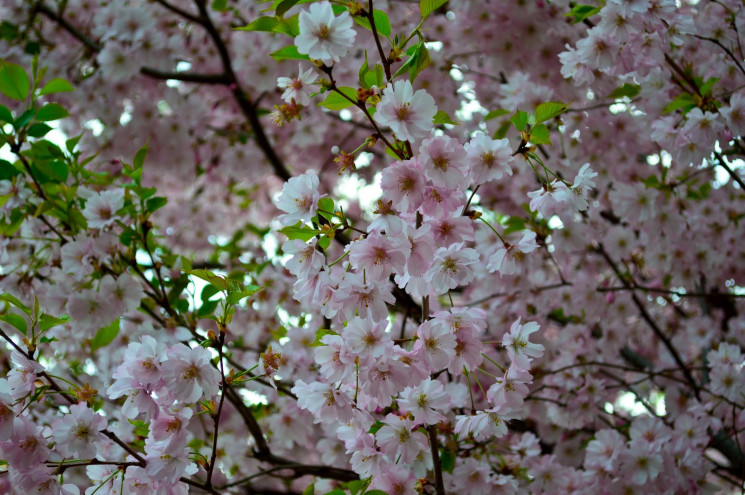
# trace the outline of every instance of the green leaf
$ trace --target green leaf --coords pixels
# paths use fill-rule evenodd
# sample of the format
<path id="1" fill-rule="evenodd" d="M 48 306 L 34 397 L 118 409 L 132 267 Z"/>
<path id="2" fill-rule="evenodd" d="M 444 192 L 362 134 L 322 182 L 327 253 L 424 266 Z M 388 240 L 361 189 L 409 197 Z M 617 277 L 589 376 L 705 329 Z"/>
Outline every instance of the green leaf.
<path id="1" fill-rule="evenodd" d="M 338 489 L 334 489 L 334 490 L 327 492 L 323 495 L 346 495 L 346 493 L 342 490 Z"/>
<path id="2" fill-rule="evenodd" d="M 321 249 L 326 250 L 329 246 L 331 242 L 331 237 L 327 236 L 329 235 L 323 235 L 318 242 L 318 247 L 319 245 Z"/>
<path id="3" fill-rule="evenodd" d="M 419 4 L 420 6 L 420 11 L 422 19 L 426 19 L 430 14 L 447 3 L 447 0 L 420 0 Z"/>
<path id="4" fill-rule="evenodd" d="M 528 123 L 528 114 L 523 111 L 518 110 L 511 116 L 510 120 L 517 129 L 519 131 L 524 131 Z"/>
<path id="5" fill-rule="evenodd" d="M 511 121 L 503 121 L 499 128 L 496 130 L 492 137 L 492 139 L 500 139 L 504 138 L 510 126 Z"/>
<path id="6" fill-rule="evenodd" d="M 0 91 L 8 97 L 15 100 L 24 101 L 29 93 L 30 87 L 30 81 L 28 76 L 21 66 L 5 61 L 0 61 Z"/>
<path id="7" fill-rule="evenodd" d="M 550 137 L 550 132 L 548 128 L 545 124 L 539 124 L 531 128 L 530 141 L 534 144 L 551 144 Z"/>
<path id="8" fill-rule="evenodd" d="M 27 133 L 29 137 L 38 138 L 45 136 L 48 132 L 52 130 L 52 127 L 42 123 L 36 123 L 28 128 Z"/>
<path id="9" fill-rule="evenodd" d="M 325 345 L 320 340 L 326 335 L 339 335 L 338 333 L 328 329 L 320 328 L 316 333 L 314 341 L 309 345 L 312 347 L 317 347 Z"/>
<path id="10" fill-rule="evenodd" d="M 372 490 L 364 492 L 364 495 L 388 495 L 388 493 L 378 489 L 373 489 L 375 490 Z"/>
<path id="11" fill-rule="evenodd" d="M 314 483 L 312 483 L 309 485 L 303 490 L 302 495 L 314 495 L 315 493 Z"/>
<path id="12" fill-rule="evenodd" d="M 566 17 L 573 17 L 572 23 L 576 24 L 583 21 L 588 18 L 598 13 L 601 10 L 597 7 L 589 5 L 576 5 L 571 9 L 569 13 L 565 14 Z"/>
<path id="13" fill-rule="evenodd" d="M 525 220 L 519 217 L 513 216 L 508 217 L 506 221 L 502 222 L 503 225 L 505 225 L 504 234 L 505 235 L 520 231 L 525 230 L 526 226 Z"/>
<path id="14" fill-rule="evenodd" d="M 145 159 L 147 154 L 147 145 L 141 147 L 135 155 L 133 161 L 133 167 L 136 169 L 142 169 L 144 164 Z"/>
<path id="15" fill-rule="evenodd" d="M 617 99 L 625 97 L 632 99 L 640 93 L 641 86 L 633 84 L 625 83 L 623 85 L 615 89 L 609 94 L 609 98 L 613 99 Z"/>
<path id="16" fill-rule="evenodd" d="M 352 100 L 351 101 L 335 91 L 329 93 L 325 100 L 317 104 L 327 109 L 336 111 L 353 106 L 357 99 L 357 94 L 355 89 L 350 87 L 339 87 L 338 90 Z"/>
<path id="17" fill-rule="evenodd" d="M 49 81 L 44 85 L 40 91 L 39 95 L 54 94 L 52 93 L 70 92 L 74 91 L 74 87 L 65 79 L 61 78 L 54 78 Z"/>
<path id="18" fill-rule="evenodd" d="M 251 31 L 272 32 L 280 22 L 275 17 L 263 16 L 256 19 L 247 25 L 242 27 L 234 28 L 237 30 L 247 31 Z"/>
<path id="19" fill-rule="evenodd" d="M 66 315 L 59 317 L 55 317 L 51 315 L 45 314 L 41 314 L 39 321 L 39 327 L 42 331 L 46 331 L 56 326 L 61 325 L 70 321 L 70 317 Z"/>
<path id="20" fill-rule="evenodd" d="M 220 290 L 223 291 L 227 291 L 229 287 L 227 279 L 216 274 L 208 270 L 202 269 L 195 270 L 184 270 L 185 273 L 189 274 L 206 281 L 210 283 Z"/>
<path id="21" fill-rule="evenodd" d="M 214 295 L 220 293 L 219 289 L 213 285 L 208 284 L 201 290 L 200 298 L 202 302 L 206 302 L 210 300 Z"/>
<path id="22" fill-rule="evenodd" d="M 129 422 L 135 427 L 133 431 L 135 435 L 142 437 L 147 437 L 149 434 L 149 423 L 141 420 L 134 420 L 128 419 Z"/>
<path id="23" fill-rule="evenodd" d="M 348 483 L 348 488 L 350 491 L 350 495 L 355 495 L 366 488 L 370 483 L 370 479 L 365 479 L 361 480 L 355 480 Z"/>
<path id="24" fill-rule="evenodd" d="M 535 112 L 535 123 L 538 124 L 554 118 L 564 112 L 569 106 L 562 103 L 554 102 L 546 102 L 538 105 Z"/>
<path id="25" fill-rule="evenodd" d="M 11 325 L 21 332 L 25 336 L 27 332 L 27 320 L 20 315 L 12 313 L 8 313 L 0 315 L 0 321 L 3 321 Z"/>
<path id="26" fill-rule="evenodd" d="M 110 344 L 118 335 L 120 327 L 120 318 L 117 317 L 112 323 L 98 330 L 91 343 L 91 353 Z"/>
<path id="27" fill-rule="evenodd" d="M 312 227 L 305 226 L 302 222 L 298 222 L 298 223 L 292 226 L 285 227 L 278 232 L 282 233 L 290 239 L 299 239 L 306 242 L 313 237 L 317 235 L 322 234 L 321 230 L 310 228 Z"/>
<path id="28" fill-rule="evenodd" d="M 456 462 L 456 457 L 454 453 L 450 450 L 444 450 L 441 455 L 441 462 L 442 470 L 448 473 L 452 473 L 454 469 Z"/>
<path id="29" fill-rule="evenodd" d="M 716 83 L 721 79 L 718 78 L 710 78 L 700 86 L 699 90 L 702 96 L 706 96 L 711 90 Z"/>
<path id="30" fill-rule="evenodd" d="M 34 168 L 38 169 L 45 177 L 43 178 L 38 178 L 40 182 L 46 183 L 53 182 L 61 183 L 66 181 L 69 174 L 69 169 L 65 162 L 58 160 L 39 160 L 34 163 Z"/>
<path id="31" fill-rule="evenodd" d="M 246 289 L 236 292 L 229 293 L 226 299 L 226 303 L 231 306 L 236 304 L 243 299 L 249 297 L 253 295 L 263 288 L 260 286 L 254 285 L 249 285 Z"/>
<path id="32" fill-rule="evenodd" d="M 424 43 L 425 42 L 420 42 L 411 59 L 411 63 L 409 65 L 409 78 L 412 83 L 418 75 L 422 71 L 430 64 L 429 52 Z"/>
<path id="33" fill-rule="evenodd" d="M 271 53 L 269 55 L 277 61 L 288 60 L 310 60 L 309 55 L 299 53 L 295 45 L 290 45 Z"/>
<path id="34" fill-rule="evenodd" d="M 511 113 L 507 110 L 503 109 L 499 109 L 488 112 L 484 117 L 485 122 L 508 114 Z"/>
<path id="35" fill-rule="evenodd" d="M 696 105 L 692 95 L 688 93 L 682 93 L 676 97 L 673 101 L 668 104 L 663 111 L 665 113 L 670 113 L 676 110 L 681 109 L 684 114 L 696 107 Z"/>
<path id="36" fill-rule="evenodd" d="M 298 0 L 282 0 L 276 9 L 276 15 L 281 17 L 295 5 L 298 3 Z"/>
<path id="37" fill-rule="evenodd" d="M 168 201 L 166 197 L 152 197 L 145 202 L 145 206 L 147 211 L 152 213 L 166 205 Z"/>
<path id="38" fill-rule="evenodd" d="M 11 111 L 6 107 L 4 105 L 0 105 L 0 121 L 8 123 L 13 123 L 13 119 Z"/>
<path id="39" fill-rule="evenodd" d="M 444 110 L 440 110 L 436 112 L 433 118 L 433 124 L 441 124 L 460 125 L 452 119 Z"/>
<path id="40" fill-rule="evenodd" d="M 318 214 L 330 221 L 334 218 L 334 213 L 335 207 L 333 199 L 328 197 L 325 197 L 318 200 Z M 323 209 L 323 212 L 319 211 Z"/>
<path id="41" fill-rule="evenodd" d="M 227 0 L 213 0 L 211 4 L 212 9 L 217 11 L 222 12 L 226 11 L 228 7 L 227 2 Z"/>
<path id="42" fill-rule="evenodd" d="M 391 26 L 389 18 L 387 14 L 381 10 L 375 9 L 373 15 L 374 20 L 377 32 L 388 38 L 391 34 Z M 359 25 L 369 30 L 373 29 L 367 17 L 354 16 L 353 20 Z"/>

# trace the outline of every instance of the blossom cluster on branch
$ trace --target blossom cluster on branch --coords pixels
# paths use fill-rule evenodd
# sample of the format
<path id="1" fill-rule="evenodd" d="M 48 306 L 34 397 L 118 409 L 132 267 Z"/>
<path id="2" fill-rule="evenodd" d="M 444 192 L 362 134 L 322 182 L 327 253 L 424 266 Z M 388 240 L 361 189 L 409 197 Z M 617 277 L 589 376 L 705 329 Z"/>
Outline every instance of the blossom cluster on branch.
<path id="1" fill-rule="evenodd" d="M 0 493 L 73 495 L 212 493 L 367 495 L 486 493 L 738 493 L 745 485 L 745 288 L 745 181 L 745 105 L 744 4 L 734 0 L 477 1 L 323 0 L 0 0 L 0 323 Z"/>

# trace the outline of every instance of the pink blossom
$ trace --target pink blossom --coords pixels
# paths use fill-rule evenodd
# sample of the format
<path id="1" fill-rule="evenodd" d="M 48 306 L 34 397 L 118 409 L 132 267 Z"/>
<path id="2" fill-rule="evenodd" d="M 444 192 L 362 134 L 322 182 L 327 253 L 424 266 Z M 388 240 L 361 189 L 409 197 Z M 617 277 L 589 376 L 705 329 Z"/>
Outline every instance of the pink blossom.
<path id="1" fill-rule="evenodd" d="M 315 418 L 316 423 L 321 422 L 328 423 L 349 421 L 352 417 L 352 404 L 348 395 L 330 383 L 314 382 L 307 384 L 303 380 L 298 380 L 291 391 L 298 396 L 298 406 L 311 412 Z"/>
<path id="2" fill-rule="evenodd" d="M 35 390 L 35 382 L 38 374 L 46 370 L 43 366 L 35 361 L 29 359 L 16 350 L 12 350 L 10 357 L 15 366 L 7 373 L 7 382 L 10 387 L 10 393 L 13 399 L 18 399 L 27 395 Z"/>
<path id="3" fill-rule="evenodd" d="M 86 459 L 91 459 L 96 457 L 100 445 L 106 438 L 99 432 L 106 428 L 106 420 L 83 403 L 70 405 L 70 412 L 52 423 L 53 438 L 56 443 L 56 450 L 64 456 Z"/>
<path id="4" fill-rule="evenodd" d="M 390 127 L 398 139 L 405 141 L 414 141 L 427 135 L 433 127 L 432 120 L 437 110 L 434 99 L 424 90 L 418 90 L 414 92 L 411 82 L 407 79 L 397 81 L 391 86 L 385 87 L 381 100 L 378 104 L 374 119 L 380 125 Z"/>
<path id="5" fill-rule="evenodd" d="M 513 244 L 505 243 L 504 247 L 499 248 L 496 253 L 491 256 L 487 267 L 490 273 L 497 271 L 502 275 L 514 275 L 519 273 L 519 263 L 521 263 L 525 254 L 533 251 L 539 247 L 535 240 L 536 236 L 535 232 L 527 230 L 523 232 L 522 238 L 518 242 Z"/>
<path id="6" fill-rule="evenodd" d="M 373 281 L 387 280 L 392 273 L 403 273 L 411 250 L 410 244 L 405 236 L 382 235 L 379 231 L 374 231 L 361 240 L 354 241 L 349 248 L 351 266 L 359 271 L 364 270 L 366 277 Z"/>
<path id="7" fill-rule="evenodd" d="M 122 190 L 117 191 L 104 191 L 93 195 L 87 199 L 85 207 L 82 212 L 88 221 L 88 227 L 92 229 L 104 229 L 113 225 L 119 218 L 116 214 L 124 205 L 124 195 Z"/>
<path id="8" fill-rule="evenodd" d="M 435 424 L 445 420 L 445 416 L 436 410 L 445 411 L 451 404 L 449 396 L 445 391 L 441 382 L 427 378 L 415 387 L 408 387 L 402 392 L 401 396 L 398 400 L 399 407 L 403 410 L 413 414 L 416 424 Z"/>
<path id="9" fill-rule="evenodd" d="M 415 424 L 409 419 L 392 414 L 388 414 L 384 422 L 384 426 L 380 428 L 376 434 L 376 441 L 382 452 L 387 455 L 390 459 L 399 459 L 400 462 L 407 463 L 411 462 L 418 456 L 420 452 L 428 448 L 428 442 L 426 436 L 422 433 L 414 430 Z"/>
<path id="10" fill-rule="evenodd" d="M 162 364 L 163 377 L 166 385 L 178 401 L 189 403 L 195 402 L 203 396 L 211 397 L 217 393 L 221 378 L 220 374 L 211 364 L 212 356 L 209 351 L 201 347 L 190 348 L 182 343 L 167 350 L 167 358 Z"/>
<path id="11" fill-rule="evenodd" d="M 288 240 L 282 245 L 282 249 L 285 253 L 293 255 L 291 259 L 287 261 L 286 266 L 291 273 L 300 279 L 308 279 L 314 277 L 321 269 L 324 263 L 324 256 L 316 249 L 317 243 L 317 239 L 313 238 L 307 243 L 297 239 Z"/>
<path id="12" fill-rule="evenodd" d="M 316 214 L 317 203 L 321 196 L 318 191 L 319 185 L 319 181 L 318 176 L 314 173 L 307 173 L 299 176 L 290 178 L 285 184 L 281 193 L 276 201 L 276 206 L 285 213 L 277 218 L 284 225 L 288 226 L 296 224 L 299 221 L 304 222 L 309 220 Z"/>
<path id="13" fill-rule="evenodd" d="M 424 198 L 425 186 L 426 180 L 423 174 L 422 167 L 416 159 L 395 162 L 383 171 L 381 181 L 381 188 L 385 194 L 384 199 L 392 202 L 395 209 L 401 212 L 410 212 L 414 211 L 420 207 Z"/>
<path id="14" fill-rule="evenodd" d="M 320 59 L 325 65 L 330 65 L 334 62 L 338 62 L 353 46 L 356 34 L 352 28 L 353 24 L 352 18 L 347 11 L 338 16 L 334 16 L 331 5 L 328 1 L 312 4 L 309 11 L 302 10 L 299 16 L 299 33 L 294 42 L 297 47 L 299 53 L 306 54 L 312 59 Z"/>
<path id="15" fill-rule="evenodd" d="M 179 441 L 166 444 L 157 443 L 146 443 L 145 458 L 147 462 L 146 469 L 148 474 L 152 479 L 156 479 L 161 483 L 167 486 L 175 485 L 182 476 L 189 476 L 195 474 L 198 470 L 197 466 L 188 458 L 190 449 L 187 445 L 187 440 L 186 436 L 181 436 Z"/>
<path id="16" fill-rule="evenodd" d="M 520 323 L 521 316 L 511 326 L 509 333 L 505 334 L 501 344 L 507 349 L 509 358 L 512 360 L 513 364 L 525 370 L 529 370 L 531 358 L 539 357 L 543 355 L 544 349 L 542 345 L 529 342 L 529 335 L 539 330 L 540 326 L 534 322 L 528 322 L 524 325 Z"/>
<path id="17" fill-rule="evenodd" d="M 464 165 L 465 151 L 458 141 L 446 136 L 435 136 L 422 141 L 419 150 L 419 161 L 423 166 L 426 176 L 436 185 L 465 189 L 469 185 L 465 182 Z"/>
<path id="18" fill-rule="evenodd" d="M 436 251 L 434 261 L 431 267 L 426 274 L 426 279 L 437 293 L 441 294 L 460 285 L 466 284 L 472 280 L 473 276 L 473 270 L 472 265 L 476 264 L 479 260 L 479 254 L 473 249 L 469 248 L 465 248 L 462 242 L 458 243 L 452 244 L 447 248 L 440 248 Z"/>
<path id="19" fill-rule="evenodd" d="M 375 322 L 369 319 L 353 318 L 348 322 L 343 334 L 344 340 L 351 352 L 363 359 L 371 358 L 373 359 L 378 358 L 391 349 L 392 342 L 390 334 L 386 332 L 388 325 L 388 321 L 386 320 Z"/>
<path id="20" fill-rule="evenodd" d="M 498 180 L 502 178 L 504 174 L 512 175 L 512 170 L 509 165 L 513 158 L 508 139 L 493 140 L 488 137 L 481 131 L 477 131 L 469 142 L 465 144 L 464 148 L 466 153 L 465 162 L 470 169 L 471 182 L 473 186 L 485 183 L 494 180 Z"/>
<path id="21" fill-rule="evenodd" d="M 311 68 L 306 71 L 302 71 L 302 65 L 298 65 L 298 75 L 296 78 L 282 77 L 277 78 L 277 86 L 281 89 L 285 90 L 281 97 L 285 102 L 290 103 L 294 101 L 299 104 L 306 106 L 310 104 L 310 93 L 313 91 L 311 85 L 318 79 Z"/>
<path id="22" fill-rule="evenodd" d="M 427 320 L 418 327 L 417 334 L 418 338 L 414 350 L 420 353 L 432 372 L 448 367 L 450 361 L 455 355 L 456 341 L 455 336 L 446 325 L 437 320 Z"/>

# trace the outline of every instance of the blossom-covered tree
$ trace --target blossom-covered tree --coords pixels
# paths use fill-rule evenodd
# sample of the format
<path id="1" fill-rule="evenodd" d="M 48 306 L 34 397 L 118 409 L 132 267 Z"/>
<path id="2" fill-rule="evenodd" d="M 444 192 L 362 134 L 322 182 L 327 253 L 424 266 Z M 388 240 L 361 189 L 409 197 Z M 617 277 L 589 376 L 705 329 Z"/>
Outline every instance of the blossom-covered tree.
<path id="1" fill-rule="evenodd" d="M 745 124 L 745 5 L 733 0 L 482 1 L 172 0 L 0 0 L 0 353 L 0 493 L 237 494 L 678 493 L 740 492 L 745 483 L 745 304 L 745 183 L 742 178 Z"/>

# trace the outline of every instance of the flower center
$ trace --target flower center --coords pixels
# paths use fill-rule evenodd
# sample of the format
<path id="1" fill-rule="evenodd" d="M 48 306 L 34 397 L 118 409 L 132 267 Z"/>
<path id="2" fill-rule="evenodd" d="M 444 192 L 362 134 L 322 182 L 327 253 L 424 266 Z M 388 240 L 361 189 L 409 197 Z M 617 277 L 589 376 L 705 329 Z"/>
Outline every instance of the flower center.
<path id="1" fill-rule="evenodd" d="M 397 108 L 396 108 L 394 114 L 395 112 L 396 118 L 400 121 L 407 121 L 411 112 L 410 113 L 409 104 L 407 103 Z"/>
<path id="2" fill-rule="evenodd" d="M 330 37 L 331 31 L 328 25 L 322 24 L 314 34 L 317 37 L 321 40 L 324 41 L 328 40 Z"/>

